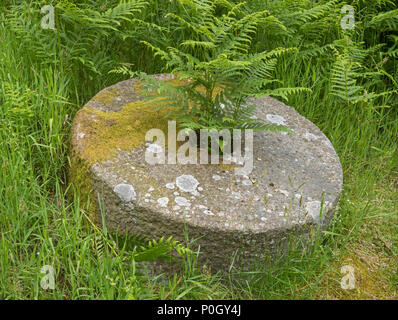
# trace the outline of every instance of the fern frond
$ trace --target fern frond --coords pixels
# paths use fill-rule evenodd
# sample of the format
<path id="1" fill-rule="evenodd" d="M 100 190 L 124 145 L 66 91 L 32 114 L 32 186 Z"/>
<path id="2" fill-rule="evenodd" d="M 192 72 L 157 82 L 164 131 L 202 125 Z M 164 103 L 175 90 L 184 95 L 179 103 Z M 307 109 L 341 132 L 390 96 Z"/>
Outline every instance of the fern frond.
<path id="1" fill-rule="evenodd" d="M 187 255 L 193 255 L 193 251 L 189 249 L 184 246 L 178 241 L 174 240 L 170 236 L 166 241 L 163 237 L 158 240 L 154 239 L 150 241 L 144 246 L 136 247 L 133 254 L 134 260 L 138 262 L 147 261 L 153 261 L 161 259 L 173 260 L 176 261 L 172 254 L 174 251 L 181 258 Z"/>
<path id="2" fill-rule="evenodd" d="M 255 95 L 256 97 L 260 97 L 269 96 L 278 97 L 283 99 L 288 102 L 290 95 L 294 95 L 299 94 L 304 92 L 311 93 L 312 91 L 311 89 L 303 87 L 292 87 L 290 88 L 281 88 L 264 90 Z"/>
<path id="3" fill-rule="evenodd" d="M 297 12 L 291 13 L 285 16 L 284 20 L 290 24 L 288 25 L 295 25 L 300 24 L 302 25 L 309 22 L 310 21 L 319 19 L 323 17 L 329 13 L 339 1 L 340 0 L 332 0 L 324 4 L 320 4 L 316 6 L 309 9 L 304 10 Z"/>
<path id="4" fill-rule="evenodd" d="M 398 30 L 398 9 L 394 10 L 392 10 L 385 12 L 383 12 L 373 17 L 369 24 L 369 27 L 374 28 L 385 31 L 386 30 Z"/>

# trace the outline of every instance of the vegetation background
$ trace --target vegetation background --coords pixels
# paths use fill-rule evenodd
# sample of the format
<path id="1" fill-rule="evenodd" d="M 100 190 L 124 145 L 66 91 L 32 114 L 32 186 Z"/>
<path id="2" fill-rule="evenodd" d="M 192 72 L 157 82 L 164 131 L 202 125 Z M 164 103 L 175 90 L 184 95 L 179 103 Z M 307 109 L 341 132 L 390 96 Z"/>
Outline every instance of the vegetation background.
<path id="1" fill-rule="evenodd" d="M 391 0 L 317 0 L 251 0 L 244 5 L 236 0 L 125 0 L 44 0 L 2 0 L 0 6 L 0 299 L 316 299 L 398 299 L 398 155 L 397 148 L 398 126 L 398 4 Z M 345 187 L 339 210 L 325 236 L 312 250 L 298 254 L 293 252 L 270 268 L 246 275 L 235 270 L 238 276 L 223 279 L 195 266 L 189 258 L 182 273 L 173 277 L 146 275 L 136 262 L 164 254 L 173 249 L 186 253 L 179 245 L 169 241 L 148 242 L 142 239 L 134 239 L 144 247 L 129 248 L 125 239 L 118 239 L 90 225 L 77 193 L 70 201 L 64 196 L 68 187 L 66 175 L 69 164 L 67 142 L 70 125 L 76 111 L 102 88 L 143 72 L 150 74 L 169 71 L 166 64 L 141 41 L 150 39 L 158 48 L 177 47 L 182 41 L 196 40 L 198 20 L 207 18 L 203 11 L 218 17 L 232 10 L 238 18 L 258 11 L 269 10 L 256 29 L 257 35 L 250 45 L 250 53 L 279 48 L 295 48 L 294 53 L 280 56 L 270 76 L 275 79 L 270 88 L 307 87 L 311 92 L 296 92 L 286 97 L 289 105 L 318 125 L 330 139 L 340 156 L 344 170 Z M 351 265 L 355 269 L 356 287 L 353 291 L 340 289 L 341 267 Z M 55 30 L 41 28 L 40 7 L 52 4 L 55 8 Z M 355 29 L 342 30 L 340 23 L 345 14 L 340 11 L 345 3 L 355 7 Z M 55 268 L 55 289 L 41 289 L 41 269 L 46 264 Z"/>

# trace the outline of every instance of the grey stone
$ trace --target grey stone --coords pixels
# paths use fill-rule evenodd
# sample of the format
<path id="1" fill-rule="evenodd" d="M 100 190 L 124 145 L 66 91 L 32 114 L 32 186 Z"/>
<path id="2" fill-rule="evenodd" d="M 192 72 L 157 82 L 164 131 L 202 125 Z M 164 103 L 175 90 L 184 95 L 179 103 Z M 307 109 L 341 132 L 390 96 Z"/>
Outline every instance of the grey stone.
<path id="1" fill-rule="evenodd" d="M 133 85 L 139 80 L 130 78 L 100 92 L 116 92 L 119 99 L 104 102 L 94 98 L 79 112 L 74 121 L 72 131 L 72 150 L 75 160 L 73 165 L 87 167 L 87 179 L 94 194 L 90 199 L 97 199 L 98 193 L 102 199 L 105 210 L 105 219 L 108 229 L 145 235 L 150 238 L 156 238 L 173 236 L 176 240 L 185 241 L 184 234 L 186 228 L 191 239 L 198 239 L 194 245 L 200 247 L 199 263 L 209 265 L 214 270 L 228 270 L 232 258 L 248 267 L 257 259 L 261 259 L 283 247 L 290 241 L 294 243 L 310 239 L 314 229 L 323 230 L 328 226 L 338 203 L 343 183 L 343 176 L 339 158 L 329 140 L 319 128 L 288 106 L 270 97 L 251 99 L 250 103 L 257 106 L 257 117 L 272 123 L 282 124 L 291 129 L 294 134 L 288 133 L 255 131 L 254 136 L 254 166 L 251 173 L 239 178 L 233 171 L 220 165 L 168 164 L 149 165 L 145 161 L 145 152 L 148 146 L 143 140 L 142 145 L 129 150 L 117 151 L 105 161 L 87 162 L 84 151 L 95 132 L 85 130 L 87 123 L 98 121 L 98 116 L 89 114 L 88 110 L 97 110 L 108 113 L 121 112 L 123 105 L 142 100 Z M 157 75 L 157 79 L 167 79 L 168 75 Z M 83 179 L 79 178 L 72 182 L 79 184 Z M 237 161 L 232 166 L 239 167 L 241 162 Z M 91 117 L 82 117 L 85 112 Z M 154 151 L 161 150 L 155 146 Z"/>

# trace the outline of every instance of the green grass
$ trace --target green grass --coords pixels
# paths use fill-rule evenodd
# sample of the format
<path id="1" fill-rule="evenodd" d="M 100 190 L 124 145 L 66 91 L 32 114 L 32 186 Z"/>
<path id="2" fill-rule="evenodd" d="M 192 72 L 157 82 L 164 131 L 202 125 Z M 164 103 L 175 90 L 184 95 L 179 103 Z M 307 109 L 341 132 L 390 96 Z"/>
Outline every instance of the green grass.
<path id="1" fill-rule="evenodd" d="M 146 275 L 123 244 L 113 247 L 114 239 L 103 230 L 94 228 L 86 217 L 86 208 L 81 206 L 79 195 L 67 198 L 66 191 L 73 188 L 67 184 L 68 154 L 68 135 L 74 113 L 101 88 L 126 78 L 122 75 L 107 73 L 121 62 L 133 63 L 133 70 L 151 73 L 164 71 L 163 63 L 138 44 L 145 32 L 137 29 L 125 43 L 112 31 L 109 36 L 98 36 L 98 41 L 90 39 L 99 29 L 87 30 L 87 39 L 71 21 L 62 22 L 62 30 L 74 30 L 79 43 L 76 47 L 56 31 L 33 29 L 40 17 L 28 12 L 29 4 L 13 8 L 14 12 L 25 13 L 24 19 L 32 24 L 20 30 L 10 30 L 10 17 L 6 15 L 13 0 L 0 5 L 0 281 L 0 299 L 289 299 L 398 299 L 398 117 L 397 96 L 393 95 L 367 102 L 349 103 L 333 95 L 329 74 L 334 62 L 332 53 L 307 60 L 288 55 L 281 59 L 275 72 L 285 87 L 303 86 L 311 89 L 313 93 L 292 95 L 287 103 L 319 126 L 330 139 L 340 157 L 344 172 L 344 189 L 339 208 L 331 225 L 311 252 L 289 254 L 286 259 L 264 270 L 225 279 L 187 264 L 181 273 L 172 277 Z M 314 43 L 318 47 L 346 36 L 337 31 L 333 20 L 329 30 L 321 34 L 324 39 L 305 39 L 298 43 L 298 37 L 283 38 L 260 34 L 254 50 L 270 49 L 280 46 L 297 46 L 304 50 Z M 381 92 L 397 89 L 397 61 L 393 56 L 381 69 L 393 76 L 376 75 L 362 79 L 358 83 L 369 91 Z M 355 268 L 357 289 L 349 291 L 340 289 L 340 268 L 348 264 Z M 160 24 L 165 6 L 155 0 L 142 14 L 146 21 Z M 45 264 L 55 268 L 55 290 L 43 290 L 39 284 L 43 276 L 40 271 Z M 368 48 L 386 37 L 374 31 L 365 32 L 360 24 L 353 38 L 366 41 Z M 385 56 L 376 52 L 363 63 L 371 71 Z M 187 30 L 182 28 L 170 42 L 191 37 Z M 82 1 L 92 8 L 100 10 L 106 1 Z M 283 11 L 294 5 L 292 1 L 280 1 Z M 121 30 L 129 30 L 128 22 L 122 22 Z M 171 22 L 167 19 L 163 27 L 173 29 Z M 174 2 L 167 10 L 179 10 Z M 252 1 L 252 7 L 260 6 L 261 1 Z M 309 1 L 293 1 L 309 6 Z M 99 69 L 93 70 L 90 61 Z"/>

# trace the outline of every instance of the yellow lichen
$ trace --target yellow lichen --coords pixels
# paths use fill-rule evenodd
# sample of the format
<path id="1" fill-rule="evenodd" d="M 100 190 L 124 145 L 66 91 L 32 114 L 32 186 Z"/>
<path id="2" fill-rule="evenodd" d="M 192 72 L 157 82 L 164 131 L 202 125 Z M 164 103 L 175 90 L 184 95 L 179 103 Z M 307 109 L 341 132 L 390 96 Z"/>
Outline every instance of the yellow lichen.
<path id="1" fill-rule="evenodd" d="M 219 166 L 221 171 L 231 171 L 235 170 L 236 166 L 236 164 L 228 164 L 220 163 Z"/>
<path id="2" fill-rule="evenodd" d="M 154 127 L 167 133 L 167 120 L 165 116 L 168 111 L 166 108 L 158 112 L 154 111 L 154 107 L 139 101 L 125 105 L 119 112 L 105 112 L 95 109 L 87 108 L 81 109 L 79 117 L 80 129 L 84 134 L 84 147 L 81 151 L 82 157 L 91 163 L 100 162 L 111 159 L 116 156 L 118 151 L 131 151 L 132 148 L 136 148 L 144 144 L 146 132 Z"/>
<path id="3" fill-rule="evenodd" d="M 114 90 L 108 89 L 108 90 L 97 94 L 92 100 L 93 101 L 97 101 L 108 104 L 112 102 L 118 95 Z"/>

